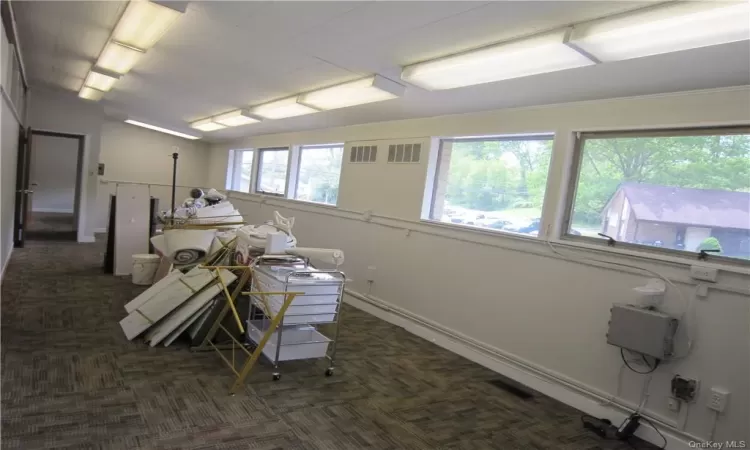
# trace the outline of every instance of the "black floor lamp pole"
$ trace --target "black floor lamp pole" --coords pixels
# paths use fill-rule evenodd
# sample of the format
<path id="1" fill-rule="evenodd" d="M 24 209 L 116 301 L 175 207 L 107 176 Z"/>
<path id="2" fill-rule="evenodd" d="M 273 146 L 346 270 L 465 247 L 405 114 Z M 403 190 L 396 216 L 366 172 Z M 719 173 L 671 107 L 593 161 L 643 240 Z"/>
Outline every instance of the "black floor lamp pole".
<path id="1" fill-rule="evenodd" d="M 175 206 L 176 184 L 177 167 L 178 153 L 174 152 L 172 155 L 173 161 L 173 177 L 172 182 L 171 205 L 171 215 L 172 223 L 174 223 Z"/>

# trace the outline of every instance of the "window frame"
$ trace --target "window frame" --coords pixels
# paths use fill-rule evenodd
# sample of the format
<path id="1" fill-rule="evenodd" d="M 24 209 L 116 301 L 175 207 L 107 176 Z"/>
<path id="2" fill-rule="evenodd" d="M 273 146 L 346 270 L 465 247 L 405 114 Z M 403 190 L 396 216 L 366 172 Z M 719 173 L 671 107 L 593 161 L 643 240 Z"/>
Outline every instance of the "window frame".
<path id="1" fill-rule="evenodd" d="M 572 224 L 572 215 L 582 166 L 584 145 L 587 139 L 592 139 L 652 137 L 704 136 L 750 134 L 750 125 L 718 125 L 716 126 L 690 127 L 675 127 L 651 129 L 606 130 L 602 131 L 574 131 L 571 159 L 567 170 L 569 175 L 567 184 L 560 187 L 564 190 L 564 199 L 562 217 L 560 222 L 559 235 L 560 241 L 571 243 L 582 243 L 606 249 L 619 249 L 640 252 L 651 255 L 661 254 L 692 261 L 698 261 L 702 263 L 719 263 L 745 267 L 750 265 L 750 260 L 747 260 L 708 253 L 708 257 L 704 260 L 700 259 L 700 253 L 691 251 L 649 246 L 649 245 L 618 241 L 613 245 L 605 238 L 600 238 L 574 235 L 569 232 Z"/>
<path id="2" fill-rule="evenodd" d="M 258 155 L 253 157 L 258 159 L 253 172 L 255 176 L 255 181 L 251 181 L 251 188 L 252 192 L 262 195 L 272 196 L 286 198 L 289 188 L 289 179 L 291 170 L 291 166 L 290 162 L 294 152 L 290 147 L 268 147 L 256 149 Z M 285 175 L 284 191 L 280 193 L 263 191 L 260 187 L 261 173 L 262 169 L 263 157 L 264 152 L 273 152 L 276 151 L 288 151 Z"/>
<path id="3" fill-rule="evenodd" d="M 243 149 L 230 149 L 228 158 L 227 177 L 225 184 L 225 189 L 235 192 L 248 193 L 252 192 L 254 180 L 254 172 L 253 167 L 255 164 L 256 153 L 254 148 L 245 148 Z M 241 177 L 243 162 L 243 157 L 246 152 L 251 152 L 253 157 L 251 162 L 249 186 L 247 191 L 241 191 L 239 185 L 236 189 L 235 186 L 241 184 Z"/>
<path id="4" fill-rule="evenodd" d="M 538 133 L 518 134 L 454 137 L 438 137 L 438 151 L 434 170 L 431 171 L 432 183 L 431 189 L 426 193 L 430 198 L 426 216 L 421 218 L 422 221 L 441 226 L 468 231 L 486 233 L 491 235 L 508 236 L 515 238 L 534 240 L 544 239 L 541 235 L 541 228 L 537 236 L 492 228 L 473 225 L 445 222 L 433 217 L 437 192 L 439 188 L 439 181 L 442 157 L 445 142 L 455 143 L 460 142 L 492 142 L 531 141 L 550 140 L 553 145 L 553 154 L 555 140 L 557 136 L 555 132 L 536 132 Z M 547 181 L 549 181 L 551 172 L 553 168 L 553 155 L 551 155 L 547 173 Z M 540 224 L 545 223 L 544 206 L 540 212 Z M 546 184 L 543 204 L 547 202 L 547 197 L 549 193 L 549 186 Z"/>
<path id="5" fill-rule="evenodd" d="M 339 169 L 339 189 L 341 182 L 341 174 L 343 170 L 344 163 L 345 143 L 334 143 L 330 144 L 298 145 L 294 157 L 296 163 L 295 166 L 294 182 L 292 188 L 289 193 L 289 198 L 293 200 L 312 204 L 329 206 L 333 207 L 337 207 L 338 201 L 338 196 L 335 204 L 297 199 L 297 196 L 299 184 L 299 176 L 301 169 L 302 155 L 305 150 L 309 150 L 331 148 L 342 148 L 342 163 Z"/>

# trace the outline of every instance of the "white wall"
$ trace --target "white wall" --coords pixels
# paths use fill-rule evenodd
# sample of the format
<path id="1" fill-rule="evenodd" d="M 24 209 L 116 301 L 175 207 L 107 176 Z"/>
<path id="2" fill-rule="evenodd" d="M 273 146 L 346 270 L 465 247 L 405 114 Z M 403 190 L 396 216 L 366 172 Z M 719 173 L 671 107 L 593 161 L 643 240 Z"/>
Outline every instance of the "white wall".
<path id="1" fill-rule="evenodd" d="M 205 186 L 208 180 L 209 152 L 209 144 L 196 140 L 189 140 L 119 122 L 108 121 L 103 124 L 100 161 L 106 165 L 104 179 L 109 180 L 149 183 L 172 183 L 172 155 L 176 146 L 179 154 L 177 178 L 178 184 Z"/>
<path id="2" fill-rule="evenodd" d="M 73 213 L 75 206 L 76 184 L 78 168 L 78 139 L 39 135 L 34 135 L 32 141 L 32 162 L 30 172 L 30 181 L 37 184 L 33 187 L 34 192 L 31 205 L 32 211 L 45 212 Z"/>
<path id="3" fill-rule="evenodd" d="M 247 219 L 255 222 L 271 218 L 273 209 L 297 218 L 295 233 L 304 246 L 337 247 L 346 251 L 345 271 L 353 281 L 349 288 L 365 294 L 368 265 L 378 267 L 369 300 L 446 332 L 462 342 L 469 342 L 505 365 L 508 374 L 526 373 L 523 382 L 536 382 L 539 375 L 569 389 L 582 390 L 599 399 L 616 397 L 615 402 L 631 405 L 638 403 L 644 377 L 624 370 L 618 389 L 621 362 L 618 350 L 606 344 L 605 335 L 612 302 L 636 302 L 632 288 L 643 284 L 648 278 L 637 271 L 566 259 L 553 254 L 544 241 L 482 232 L 400 218 L 373 217 L 370 221 L 363 220 L 362 209 L 348 205 L 352 212 L 287 200 L 265 199 L 245 194 L 233 194 L 233 201 Z M 451 136 L 514 133 L 556 132 L 544 217 L 558 217 L 571 153 L 572 131 L 750 123 L 750 88 L 732 89 L 580 103 L 381 123 L 276 135 L 257 136 L 214 146 L 210 179 L 213 184 L 223 184 L 228 149 L 427 136 Z M 732 392 L 729 409 L 717 419 L 716 439 L 749 439 L 747 425 L 750 421 L 750 275 L 723 271 L 706 298 L 695 301 L 694 346 L 690 357 L 661 367 L 651 380 L 646 411 L 677 431 L 682 417 L 666 409 L 670 378 L 676 373 L 700 379 L 702 385 L 697 402 L 690 406 L 685 433 L 707 440 L 713 415 L 705 406 L 711 386 L 720 386 Z M 645 257 L 633 257 L 560 244 L 563 253 L 629 263 L 660 271 L 675 281 L 687 299 L 692 297 L 696 289 L 689 277 L 689 263 L 668 263 Z M 677 315 L 684 311 L 684 302 L 670 287 L 664 308 Z M 595 403 L 575 403 L 567 393 L 557 397 L 593 412 L 604 407 Z M 362 189 L 357 180 L 342 179 L 341 191 Z M 407 188 L 407 195 L 420 197 L 398 200 L 421 205 L 422 193 Z M 645 425 L 641 431 L 660 445 L 659 439 Z M 678 337 L 681 351 L 686 341 L 683 328 Z"/>
<path id="4" fill-rule="evenodd" d="M 4 273 L 5 267 L 9 261 L 13 246 L 14 207 L 15 203 L 16 177 L 16 168 L 19 128 L 19 118 L 16 114 L 18 110 L 12 107 L 10 101 L 12 94 L 11 54 L 8 40 L 5 33 L 4 26 L 0 23 L 0 73 L 1 86 L 0 103 L 1 138 L 0 160 L 0 273 Z"/>
<path id="5" fill-rule="evenodd" d="M 78 235 L 78 241 L 88 241 L 93 240 L 93 232 L 95 224 L 95 212 L 98 184 L 98 178 L 96 172 L 101 146 L 101 130 L 104 117 L 100 105 L 79 99 L 75 92 L 69 92 L 50 90 L 43 88 L 34 88 L 30 94 L 29 117 L 29 125 L 34 129 L 84 135 L 85 143 L 80 214 L 82 218 L 83 226 L 79 226 Z"/>
<path id="6" fill-rule="evenodd" d="M 16 178 L 16 169 L 19 129 L 19 124 L 4 96 L 0 101 L 2 105 L 0 118 L 1 124 L 0 185 L 0 268 L 3 272 L 9 260 L 13 245 L 14 208 L 15 202 Z"/>
<path id="7" fill-rule="evenodd" d="M 176 146 L 179 154 L 178 162 L 176 202 L 180 202 L 187 197 L 190 187 L 209 187 L 210 153 L 208 144 L 200 141 L 185 139 L 126 124 L 122 122 L 106 121 L 102 127 L 102 139 L 100 161 L 105 164 L 105 175 L 100 177 L 96 211 L 95 230 L 102 231 L 106 230 L 110 195 L 115 193 L 117 184 L 122 182 L 149 184 L 150 195 L 159 198 L 161 210 L 170 209 L 173 156 Z M 224 188 L 223 184 L 218 189 Z"/>
<path id="8" fill-rule="evenodd" d="M 172 163 L 171 155 L 175 146 L 179 147 L 178 184 L 178 202 L 186 197 L 190 186 L 207 187 L 210 166 L 209 148 L 206 143 L 188 140 L 110 120 L 103 113 L 99 105 L 81 100 L 73 93 L 38 88 L 34 90 L 31 96 L 29 125 L 35 129 L 85 135 L 84 174 L 81 212 L 85 225 L 79 229 L 79 240 L 92 240 L 94 231 L 105 231 L 107 224 L 109 195 L 115 191 L 117 182 L 150 184 L 151 195 L 160 198 L 160 208 L 167 208 L 171 197 Z M 97 172 L 99 162 L 105 163 L 105 175 L 100 177 Z"/>

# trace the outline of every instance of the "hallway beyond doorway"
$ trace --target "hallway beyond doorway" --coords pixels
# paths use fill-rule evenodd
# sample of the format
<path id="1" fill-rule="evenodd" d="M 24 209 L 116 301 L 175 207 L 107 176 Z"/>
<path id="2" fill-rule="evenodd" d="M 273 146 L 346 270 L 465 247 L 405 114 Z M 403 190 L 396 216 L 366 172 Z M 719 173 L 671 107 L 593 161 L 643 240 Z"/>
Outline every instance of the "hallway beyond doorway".
<path id="1" fill-rule="evenodd" d="M 32 241 L 36 240 L 59 241 L 76 241 L 77 237 L 75 222 L 75 215 L 72 213 L 57 213 L 33 211 L 29 213 L 30 218 L 26 236 L 27 239 Z"/>

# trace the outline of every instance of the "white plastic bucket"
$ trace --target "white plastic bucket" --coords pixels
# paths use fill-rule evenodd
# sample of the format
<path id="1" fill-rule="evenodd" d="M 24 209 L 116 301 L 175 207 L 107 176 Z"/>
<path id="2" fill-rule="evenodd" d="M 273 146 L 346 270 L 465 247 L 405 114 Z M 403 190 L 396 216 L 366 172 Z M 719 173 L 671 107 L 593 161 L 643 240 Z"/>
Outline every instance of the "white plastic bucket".
<path id="1" fill-rule="evenodd" d="M 150 254 L 136 254 L 132 256 L 133 260 L 132 280 L 133 284 L 140 285 L 150 285 L 152 284 L 161 259 L 160 255 Z"/>

